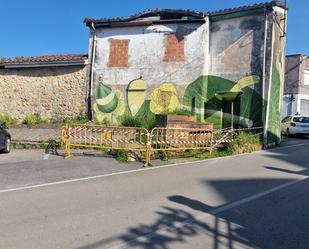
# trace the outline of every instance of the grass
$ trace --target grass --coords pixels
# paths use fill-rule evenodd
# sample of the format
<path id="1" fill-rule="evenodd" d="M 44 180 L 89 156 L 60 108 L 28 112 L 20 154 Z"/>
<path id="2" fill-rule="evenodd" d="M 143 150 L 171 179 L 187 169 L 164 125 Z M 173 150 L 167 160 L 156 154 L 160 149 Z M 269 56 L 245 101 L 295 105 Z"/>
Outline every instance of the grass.
<path id="1" fill-rule="evenodd" d="M 17 119 L 13 117 L 8 114 L 0 114 L 0 124 L 5 124 L 3 125 L 9 126 L 18 124 L 18 120 Z"/>
<path id="2" fill-rule="evenodd" d="M 253 152 L 253 151 L 257 150 L 260 145 L 260 138 L 259 134 L 248 133 L 244 132 L 240 132 L 235 138 L 232 142 L 229 143 L 228 147 L 228 151 L 229 151 L 234 154 L 247 153 Z"/>
<path id="3" fill-rule="evenodd" d="M 89 122 L 89 118 L 85 115 L 79 115 L 81 116 L 73 117 L 68 116 L 63 119 L 63 122 L 69 124 L 84 124 L 88 122 Z"/>
<path id="4" fill-rule="evenodd" d="M 46 118 L 42 118 L 39 113 L 33 113 L 35 114 L 30 114 L 26 115 L 26 116 L 23 122 L 25 124 L 31 125 L 44 124 L 48 124 L 52 122 L 50 120 Z"/>
<path id="5" fill-rule="evenodd" d="M 177 115 L 190 116 L 195 116 L 190 110 L 182 108 L 178 108 L 173 112 L 169 114 Z"/>
<path id="6" fill-rule="evenodd" d="M 128 162 L 129 156 L 128 157 L 128 152 L 123 150 L 118 150 L 116 151 L 115 151 L 112 153 L 116 160 L 119 162 L 125 163 Z"/>

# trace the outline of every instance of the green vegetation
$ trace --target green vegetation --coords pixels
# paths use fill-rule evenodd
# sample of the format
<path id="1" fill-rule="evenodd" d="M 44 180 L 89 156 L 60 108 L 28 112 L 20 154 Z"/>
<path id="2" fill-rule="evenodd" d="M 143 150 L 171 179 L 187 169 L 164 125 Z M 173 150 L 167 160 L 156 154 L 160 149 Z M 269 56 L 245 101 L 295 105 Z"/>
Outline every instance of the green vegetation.
<path id="1" fill-rule="evenodd" d="M 122 126 L 131 127 L 140 127 L 144 128 L 149 131 L 151 131 L 155 126 L 155 117 L 153 116 L 148 117 L 144 119 L 143 119 L 139 117 L 134 117 L 127 115 L 125 115 L 122 120 L 121 123 Z"/>
<path id="2" fill-rule="evenodd" d="M 140 118 L 136 118 L 128 115 L 125 115 L 122 120 L 121 125 L 128 127 L 141 127 L 142 125 L 142 120 Z"/>
<path id="3" fill-rule="evenodd" d="M 244 132 L 240 132 L 232 142 L 230 143 L 229 144 L 227 149 L 233 154 L 248 153 L 252 152 L 260 148 L 261 147 L 260 142 L 260 138 L 259 134 L 248 133 Z"/>
<path id="4" fill-rule="evenodd" d="M 193 113 L 189 110 L 184 108 L 177 108 L 174 112 L 170 113 L 176 115 L 191 116 L 193 116 L 196 114 L 191 114 Z"/>
<path id="5" fill-rule="evenodd" d="M 0 114 L 0 124 L 4 124 L 8 126 L 14 125 L 18 124 L 18 120 L 17 119 L 13 117 L 8 114 Z"/>
<path id="6" fill-rule="evenodd" d="M 155 126 L 156 122 L 155 120 L 155 116 L 152 116 L 148 117 L 142 121 L 142 127 L 144 128 L 150 132 Z"/>
<path id="7" fill-rule="evenodd" d="M 42 118 L 39 113 L 33 113 L 35 114 L 30 114 L 26 115 L 26 116 L 23 122 L 25 124 L 31 125 L 42 124 L 48 124 L 52 122 L 50 120 L 46 118 Z"/>
<path id="8" fill-rule="evenodd" d="M 119 150 L 115 151 L 112 153 L 115 158 L 118 162 L 124 162 L 122 163 L 128 162 L 129 156 L 128 157 L 128 152 L 123 150 Z"/>
<path id="9" fill-rule="evenodd" d="M 183 158 L 189 158 L 199 160 L 209 159 L 214 158 L 227 156 L 244 153 L 249 153 L 261 149 L 260 138 L 259 134 L 254 134 L 250 133 L 240 132 L 231 143 L 228 144 L 228 146 L 218 148 L 212 151 L 195 149 L 197 150 L 190 149 L 183 151 L 160 151 L 155 153 L 155 157 L 164 161 L 175 160 Z"/>
<path id="10" fill-rule="evenodd" d="M 89 120 L 87 116 L 85 115 L 79 115 L 81 116 L 74 117 L 70 117 L 68 116 L 63 119 L 64 124 L 65 123 L 72 124 L 84 124 L 88 122 L 89 122 Z"/>

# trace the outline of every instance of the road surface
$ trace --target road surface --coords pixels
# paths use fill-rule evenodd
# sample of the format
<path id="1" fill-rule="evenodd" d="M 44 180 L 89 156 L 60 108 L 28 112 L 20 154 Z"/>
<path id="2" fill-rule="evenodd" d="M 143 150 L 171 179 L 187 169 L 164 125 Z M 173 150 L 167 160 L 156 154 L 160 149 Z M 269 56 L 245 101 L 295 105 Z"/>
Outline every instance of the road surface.
<path id="1" fill-rule="evenodd" d="M 129 171 L 68 179 L 52 182 L 47 178 L 45 183 L 31 185 L 24 183 L 16 187 L 1 186 L 0 191 L 0 248 L 9 249 L 13 248 L 50 249 L 58 248 L 87 249 L 108 248 L 112 249 L 127 248 L 156 249 L 234 249 L 239 248 L 302 249 L 309 248 L 309 181 L 308 177 L 309 159 L 309 140 L 301 139 L 294 139 L 273 150 L 244 155 L 176 165 L 168 165 L 146 169 L 133 169 Z M 56 160 L 60 164 L 66 164 L 64 160 Z M 6 167 L 4 162 L 1 167 Z"/>

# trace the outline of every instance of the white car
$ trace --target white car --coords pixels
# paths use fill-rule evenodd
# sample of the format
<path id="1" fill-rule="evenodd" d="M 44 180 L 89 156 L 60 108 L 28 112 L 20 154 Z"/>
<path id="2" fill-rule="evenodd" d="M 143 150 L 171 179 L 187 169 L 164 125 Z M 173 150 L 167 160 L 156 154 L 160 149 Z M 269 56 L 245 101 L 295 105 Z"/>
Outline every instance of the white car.
<path id="1" fill-rule="evenodd" d="M 288 137 L 292 135 L 309 135 L 309 116 L 297 115 L 293 116 L 288 116 L 284 118 L 281 122 L 281 133 L 287 135 Z"/>

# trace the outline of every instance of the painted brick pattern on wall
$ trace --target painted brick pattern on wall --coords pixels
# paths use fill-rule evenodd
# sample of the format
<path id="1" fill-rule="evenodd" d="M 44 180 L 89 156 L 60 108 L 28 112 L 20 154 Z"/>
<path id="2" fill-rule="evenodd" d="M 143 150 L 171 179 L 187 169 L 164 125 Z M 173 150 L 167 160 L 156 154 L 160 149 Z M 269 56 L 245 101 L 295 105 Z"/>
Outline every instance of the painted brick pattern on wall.
<path id="1" fill-rule="evenodd" d="M 184 38 L 180 40 L 174 35 L 167 35 L 166 38 L 166 45 L 164 58 L 164 62 L 180 62 L 185 60 L 184 51 Z"/>
<path id="2" fill-rule="evenodd" d="M 110 49 L 109 58 L 108 67 L 128 67 L 128 52 L 129 40 L 127 39 L 111 39 L 110 42 Z"/>

